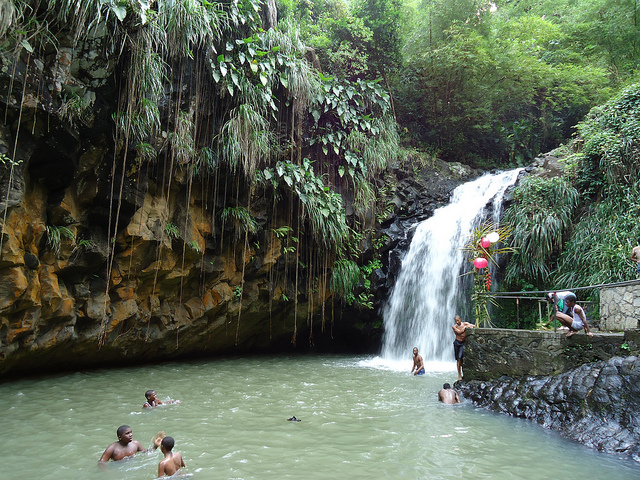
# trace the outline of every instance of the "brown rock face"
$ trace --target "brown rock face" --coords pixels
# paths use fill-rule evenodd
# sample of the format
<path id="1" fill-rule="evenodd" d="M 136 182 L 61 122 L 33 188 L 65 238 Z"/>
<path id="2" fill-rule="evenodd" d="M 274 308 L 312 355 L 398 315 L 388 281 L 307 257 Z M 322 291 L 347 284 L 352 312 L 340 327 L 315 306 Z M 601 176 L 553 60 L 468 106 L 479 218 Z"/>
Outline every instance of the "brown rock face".
<path id="1" fill-rule="evenodd" d="M 115 242 L 107 241 L 108 225 L 100 209 L 100 189 L 95 157 L 84 154 L 78 158 L 78 174 L 88 176 L 85 182 L 74 180 L 55 197 L 46 189 L 27 183 L 21 203 L 9 209 L 4 228 L 0 266 L 0 376 L 46 370 L 159 360 L 198 355 L 290 350 L 294 328 L 301 339 L 309 335 L 312 323 L 316 324 L 315 338 L 322 336 L 318 312 L 330 294 L 324 289 L 316 289 L 312 295 L 299 294 L 297 309 L 294 304 L 291 279 L 284 275 L 284 265 L 291 265 L 291 258 L 286 260 L 281 239 L 264 235 L 252 239 L 251 248 L 242 248 L 242 240 L 218 230 L 219 239 L 215 239 L 211 216 L 196 197 L 186 197 L 186 185 L 174 185 L 176 194 L 148 193 L 118 229 Z M 299 290 L 304 292 L 305 284 L 301 280 Z M 91 152 L 104 151 L 96 146 Z"/>
<path id="2" fill-rule="evenodd" d="M 333 261 L 326 245 L 320 248 L 296 198 L 276 202 L 273 188 L 264 188 L 215 156 L 212 139 L 219 137 L 235 99 L 222 98 L 211 83 L 208 46 L 173 65 L 174 57 L 169 61 L 160 91 L 145 114 L 137 112 L 142 106 L 130 76 L 133 51 L 129 40 L 117 45 L 111 28 L 101 24 L 78 39 L 66 24 L 55 26 L 55 49 L 41 45 L 31 50 L 0 48 L 0 109 L 5 117 L 0 126 L 0 377 L 51 370 L 157 361 L 199 355 L 302 350 L 320 344 L 331 346 L 339 334 L 329 305 L 329 268 Z M 144 30 L 127 19 L 122 26 L 133 39 Z M 342 344 L 352 347 L 359 325 L 344 333 Z M 268 26 L 275 22 L 275 2 L 268 1 Z M 294 232 L 279 237 L 274 231 Z M 145 130 L 136 137 L 134 127 Z"/>
<path id="3" fill-rule="evenodd" d="M 310 288 L 303 271 L 295 288 L 295 253 L 284 253 L 284 243 L 265 227 L 245 240 L 235 226 L 221 222 L 219 212 L 230 198 L 211 198 L 204 180 L 184 175 L 174 177 L 170 187 L 156 181 L 154 175 L 140 175 L 135 171 L 122 174 L 114 165 L 113 147 L 103 135 L 92 130 L 61 133 L 61 124 L 24 137 L 13 173 L 8 165 L 0 166 L 0 193 L 9 206 L 3 219 L 0 252 L 0 376 L 69 368 L 109 365 L 203 355 L 293 350 L 292 335 L 296 331 L 296 349 L 308 348 L 307 337 L 322 341 L 322 305 L 330 295 L 326 288 Z M 256 193 L 251 214 L 256 218 L 267 218 L 271 205 L 263 206 Z M 233 184 L 234 179 L 221 176 L 217 182 Z M 17 119 L 18 112 L 9 108 L 11 122 Z M 6 128 L 0 137 L 14 141 Z M 35 105 L 29 112 L 36 117 L 41 114 Z M 269 225 L 285 225 L 274 217 Z M 331 341 L 330 331 L 323 332 L 327 342 Z"/>

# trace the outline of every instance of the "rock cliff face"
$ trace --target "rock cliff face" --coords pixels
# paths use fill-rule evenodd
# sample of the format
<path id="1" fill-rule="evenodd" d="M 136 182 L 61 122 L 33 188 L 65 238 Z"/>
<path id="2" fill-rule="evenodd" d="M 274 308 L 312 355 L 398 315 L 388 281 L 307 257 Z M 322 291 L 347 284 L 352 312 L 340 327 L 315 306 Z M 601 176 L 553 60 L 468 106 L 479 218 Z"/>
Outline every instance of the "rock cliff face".
<path id="1" fill-rule="evenodd" d="M 118 52 L 106 52 L 99 30 L 79 44 L 65 32 L 61 33 L 56 50 L 41 56 L 0 51 L 0 107 L 5 119 L 0 125 L 0 217 L 0 376 L 92 366 L 154 361 L 188 356 L 255 352 L 323 350 L 371 351 L 377 347 L 381 323 L 377 310 L 354 310 L 333 299 L 327 276 L 310 279 L 285 236 L 273 234 L 277 227 L 292 224 L 292 212 L 274 208 L 269 196 L 258 188 L 242 192 L 234 172 L 222 170 L 216 176 L 193 176 L 168 154 L 144 163 L 138 151 L 119 138 L 113 120 L 118 108 L 118 82 L 125 78 L 114 59 Z M 400 253 L 407 245 L 411 225 L 445 203 L 454 186 L 480 173 L 436 161 L 419 172 L 408 173 L 399 168 L 384 174 L 396 185 L 393 207 L 378 229 L 384 230 L 386 241 L 375 250 L 382 256 L 382 266 L 371 273 L 371 291 L 376 291 L 375 307 L 382 305 Z M 185 109 L 199 101 L 190 88 L 196 72 L 186 69 L 182 91 L 166 91 L 159 103 L 164 119 L 178 100 Z M 239 194 L 257 223 L 256 232 L 245 238 L 239 221 L 221 221 L 220 211 L 236 204 Z M 363 262 L 372 257 L 371 235 L 362 241 Z M 158 132 L 158 146 L 171 141 L 168 131 Z M 217 106 L 204 104 L 202 110 L 214 112 Z"/>
<path id="2" fill-rule="evenodd" d="M 67 132 L 58 126 L 40 137 L 31 137 L 24 144 L 20 163 L 3 170 L 3 196 L 12 182 L 1 245 L 0 270 L 0 375 L 5 375 L 185 357 L 248 352 L 304 351 L 313 346 L 325 350 L 374 351 L 381 333 L 378 307 L 384 303 L 389 285 L 397 271 L 402 250 L 409 246 L 411 226 L 444 203 L 460 179 L 448 178 L 433 188 L 436 171 L 426 171 L 419 179 L 403 178 L 399 183 L 396 208 L 386 223 L 387 243 L 382 246 L 383 266 L 371 274 L 372 290 L 376 292 L 376 310 L 359 310 L 329 301 L 331 293 L 322 283 L 312 297 L 304 293 L 304 277 L 298 283 L 298 305 L 293 305 L 295 256 L 286 254 L 282 239 L 263 231 L 246 252 L 238 242 L 232 225 L 221 226 L 212 217 L 213 206 L 202 198 L 203 184 L 175 177 L 170 193 L 161 191 L 152 175 L 111 172 L 112 152 L 107 141 L 95 131 Z M 265 220 L 271 213 L 255 194 L 252 215 Z M 109 243 L 110 228 L 117 228 L 116 241 Z M 178 237 L 170 226 L 180 226 Z M 364 259 L 373 249 L 365 246 Z"/>
<path id="3" fill-rule="evenodd" d="M 562 435 L 603 452 L 627 455 L 640 463 L 640 358 L 635 356 L 625 357 L 614 357 L 609 360 L 586 364 L 556 376 L 511 378 L 506 376 L 490 382 L 476 380 L 457 382 L 456 387 L 465 397 L 470 399 L 476 404 L 498 412 L 533 420 L 544 427 L 559 431 Z"/>
<path id="4" fill-rule="evenodd" d="M 312 345 L 337 349 L 355 334 L 348 325 L 333 323 L 334 314 L 325 305 L 330 293 L 325 280 L 314 289 L 306 288 L 306 275 L 294 276 L 296 256 L 285 252 L 285 241 L 265 227 L 250 237 L 247 248 L 238 221 L 220 221 L 220 209 L 231 204 L 226 186 L 237 183 L 231 171 L 214 177 L 188 175 L 186 169 L 176 168 L 173 158 L 163 157 L 153 163 L 138 161 L 132 147 L 116 136 L 113 119 L 117 101 L 116 53 L 105 51 L 100 35 L 109 35 L 98 28 L 94 36 L 77 45 L 67 31 L 60 34 L 56 50 L 39 57 L 25 53 L 18 58 L 6 50 L 0 51 L 0 105 L 4 118 L 0 128 L 0 222 L 0 376 L 60 369 L 160 360 L 186 356 L 248 352 L 304 350 Z M 257 190 L 242 194 L 251 201 L 251 213 L 259 226 L 284 225 L 286 214 L 266 202 L 264 192 Z M 168 91 L 160 104 L 167 111 L 175 104 L 176 92 Z M 182 100 L 187 106 L 195 101 L 186 81 Z M 167 131 L 159 133 L 158 144 L 167 143 Z"/>
<path id="5" fill-rule="evenodd" d="M 25 134 L 19 163 L 3 168 L 3 199 L 10 183 L 9 206 L 5 213 L 0 262 L 0 374 L 170 358 L 185 355 L 290 349 L 294 330 L 303 347 L 311 334 L 311 315 L 317 312 L 315 338 L 322 343 L 323 322 L 325 341 L 331 339 L 330 312 L 321 319 L 321 307 L 330 295 L 326 288 L 318 288 L 313 296 L 301 293 L 294 313 L 295 288 L 284 274 L 296 257 L 284 254 L 280 238 L 264 233 L 255 238 L 250 249 L 242 249 L 232 225 L 214 225 L 211 202 L 202 198 L 203 185 L 176 176 L 169 191 L 161 191 L 152 174 L 139 176 L 138 172 L 111 172 L 113 149 L 98 131 L 69 132 L 53 122 L 37 136 Z M 265 219 L 268 210 L 256 194 L 254 216 Z M 12 135 L 7 127 L 0 129 L 0 139 Z M 111 229 L 116 229 L 115 242 L 110 243 Z M 38 117 L 40 112 L 30 110 L 29 114 Z"/>

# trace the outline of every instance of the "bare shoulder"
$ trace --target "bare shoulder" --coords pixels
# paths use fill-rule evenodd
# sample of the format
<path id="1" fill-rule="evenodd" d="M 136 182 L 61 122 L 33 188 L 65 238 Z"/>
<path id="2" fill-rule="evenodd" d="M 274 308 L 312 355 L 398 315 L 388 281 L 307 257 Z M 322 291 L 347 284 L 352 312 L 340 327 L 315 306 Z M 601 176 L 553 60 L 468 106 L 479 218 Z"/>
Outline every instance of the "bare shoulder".
<path id="1" fill-rule="evenodd" d="M 112 457 L 114 452 L 115 446 L 117 442 L 114 442 L 107 447 L 103 453 L 99 461 L 101 462 L 105 462 L 109 461 Z"/>

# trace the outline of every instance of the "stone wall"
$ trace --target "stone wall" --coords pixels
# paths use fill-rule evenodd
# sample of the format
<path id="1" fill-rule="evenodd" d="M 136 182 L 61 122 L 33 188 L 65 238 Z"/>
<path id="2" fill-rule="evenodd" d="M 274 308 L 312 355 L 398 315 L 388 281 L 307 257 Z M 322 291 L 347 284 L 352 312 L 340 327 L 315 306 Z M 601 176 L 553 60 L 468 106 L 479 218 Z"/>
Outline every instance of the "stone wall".
<path id="1" fill-rule="evenodd" d="M 584 364 L 609 359 L 616 356 L 638 355 L 640 351 L 640 330 L 632 330 L 621 333 L 597 333 L 591 338 L 581 332 L 568 339 L 564 333 L 549 331 L 538 331 L 499 329 L 485 329 L 479 328 L 467 330 L 467 338 L 465 347 L 463 372 L 465 380 L 492 380 L 504 376 L 512 377 L 558 375 Z"/>
<path id="2" fill-rule="evenodd" d="M 636 281 L 613 287 L 602 288 L 600 294 L 600 329 L 604 331 L 615 331 L 619 332 L 627 330 L 636 329 L 640 327 L 640 281 Z"/>
<path id="3" fill-rule="evenodd" d="M 585 364 L 568 372 L 551 376 L 526 376 L 515 378 L 505 376 L 489 382 L 475 380 L 459 382 L 454 384 L 463 397 L 470 400 L 476 405 L 501 413 L 534 421 L 541 426 L 558 432 L 562 435 L 592 448 L 621 457 L 629 457 L 640 463 L 640 356 L 626 356 Z"/>

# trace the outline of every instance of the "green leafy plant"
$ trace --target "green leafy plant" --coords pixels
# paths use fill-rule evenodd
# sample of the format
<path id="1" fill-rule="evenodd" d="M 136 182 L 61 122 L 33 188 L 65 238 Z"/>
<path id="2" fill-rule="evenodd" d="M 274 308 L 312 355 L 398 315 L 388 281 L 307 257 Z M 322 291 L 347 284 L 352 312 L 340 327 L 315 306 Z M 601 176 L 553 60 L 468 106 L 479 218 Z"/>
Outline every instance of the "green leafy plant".
<path id="1" fill-rule="evenodd" d="M 192 240 L 189 244 L 190 248 L 194 251 L 199 254 L 201 254 L 203 253 L 198 242 L 194 240 Z"/>
<path id="2" fill-rule="evenodd" d="M 277 236 L 275 237 L 282 239 L 287 237 L 293 230 L 291 227 L 285 225 L 285 226 L 280 227 L 272 229 L 273 233 Z"/>
<path id="3" fill-rule="evenodd" d="M 13 160 L 9 157 L 6 155 L 2 153 L 0 153 L 0 163 L 1 163 L 5 166 L 14 167 L 20 165 L 22 162 L 22 160 Z"/>
<path id="4" fill-rule="evenodd" d="M 234 300 L 237 301 L 241 299 L 243 291 L 243 288 L 240 286 L 236 286 L 233 288 L 233 292 Z"/>
<path id="5" fill-rule="evenodd" d="M 332 269 L 331 286 L 332 290 L 344 298 L 347 298 L 354 291 L 358 284 L 360 277 L 360 270 L 357 264 L 350 260 L 343 259 L 335 262 Z"/>
<path id="6" fill-rule="evenodd" d="M 236 235 L 239 238 L 246 230 L 250 234 L 254 234 L 258 232 L 260 226 L 254 218 L 245 207 L 227 207 L 222 211 L 221 216 L 223 222 L 232 221 L 235 227 Z"/>
<path id="7" fill-rule="evenodd" d="M 165 226 L 165 231 L 166 235 L 170 238 L 177 239 L 181 238 L 181 236 L 179 230 L 177 226 L 171 222 L 167 222 Z"/>
<path id="8" fill-rule="evenodd" d="M 63 100 L 57 112 L 58 117 L 62 120 L 68 121 L 73 126 L 78 119 L 82 122 L 86 121 L 90 113 L 91 101 L 74 93 Z"/>
<path id="9" fill-rule="evenodd" d="M 270 181 L 274 189 L 281 188 L 286 188 L 295 193 L 304 207 L 303 214 L 305 218 L 309 220 L 312 232 L 316 241 L 330 248 L 339 248 L 347 239 L 349 234 L 344 207 L 340 195 L 332 191 L 322 182 L 322 178 L 316 175 L 313 170 L 311 161 L 305 158 L 300 166 L 287 161 L 281 161 L 277 162 L 275 169 L 265 168 L 262 173 L 265 181 Z"/>
<path id="10" fill-rule="evenodd" d="M 369 292 L 363 292 L 358 295 L 357 301 L 358 305 L 364 308 L 371 310 L 373 309 L 373 294 Z"/>
<path id="11" fill-rule="evenodd" d="M 67 227 L 63 226 L 47 225 L 46 228 L 47 245 L 54 253 L 57 256 L 59 256 L 63 238 L 65 238 L 74 242 L 76 238 L 74 232 Z"/>
<path id="12" fill-rule="evenodd" d="M 511 257 L 506 269 L 506 283 L 526 281 L 540 288 L 547 288 L 552 269 L 552 259 L 559 253 L 568 232 L 572 224 L 572 217 L 579 198 L 578 191 L 563 178 L 554 178 L 528 177 L 514 190 L 514 202 L 505 213 L 505 222 L 513 227 L 513 233 L 509 245 L 516 251 Z"/>
<path id="13" fill-rule="evenodd" d="M 507 225 L 500 226 L 492 222 L 486 222 L 480 226 L 474 229 L 467 244 L 461 249 L 466 253 L 468 260 L 474 264 L 473 270 L 469 273 L 473 274 L 474 284 L 474 290 L 471 298 L 474 305 L 476 325 L 491 326 L 491 321 L 488 309 L 488 302 L 496 304 L 490 293 L 492 281 L 489 264 L 497 265 L 497 256 L 504 254 L 514 252 L 514 248 L 507 244 L 513 228 Z M 475 260 L 485 260 L 486 267 L 476 267 Z M 498 237 L 492 240 L 492 236 Z"/>

